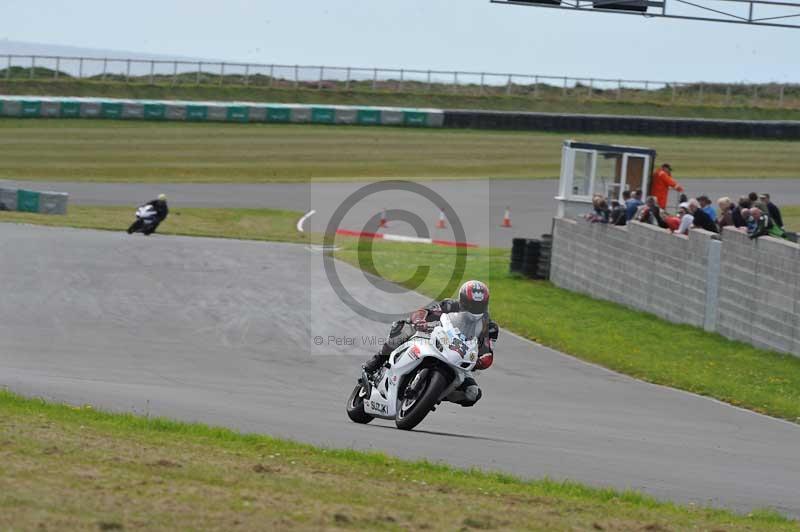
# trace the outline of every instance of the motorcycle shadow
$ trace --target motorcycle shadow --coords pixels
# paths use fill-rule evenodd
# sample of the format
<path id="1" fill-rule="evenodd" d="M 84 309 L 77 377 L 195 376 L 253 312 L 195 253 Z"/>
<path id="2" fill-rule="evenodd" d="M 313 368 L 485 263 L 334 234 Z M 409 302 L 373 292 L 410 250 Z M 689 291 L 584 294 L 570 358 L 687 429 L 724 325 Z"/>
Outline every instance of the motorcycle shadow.
<path id="1" fill-rule="evenodd" d="M 416 428 L 408 433 L 416 433 L 453 438 L 487 441 L 499 443 L 515 444 L 520 445 L 530 445 L 530 442 L 511 440 L 485 436 L 465 434 L 428 430 Z M 388 425 L 373 424 L 370 427 L 386 429 L 397 431 L 395 427 Z"/>

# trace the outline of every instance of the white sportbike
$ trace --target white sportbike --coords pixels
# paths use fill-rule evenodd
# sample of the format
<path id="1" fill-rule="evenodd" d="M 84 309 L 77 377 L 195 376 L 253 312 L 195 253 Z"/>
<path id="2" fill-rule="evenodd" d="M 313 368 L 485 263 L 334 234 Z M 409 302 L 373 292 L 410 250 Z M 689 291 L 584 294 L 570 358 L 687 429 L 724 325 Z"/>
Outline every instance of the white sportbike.
<path id="1" fill-rule="evenodd" d="M 363 372 L 358 384 L 348 398 L 347 413 L 353 422 L 365 424 L 376 418 L 393 419 L 399 429 L 410 430 L 420 423 L 435 407 L 457 389 L 471 373 L 478 359 L 478 339 L 474 336 L 470 338 L 461 332 L 448 314 L 443 314 L 430 333 L 418 332 L 390 354 L 387 364 L 372 377 Z"/>

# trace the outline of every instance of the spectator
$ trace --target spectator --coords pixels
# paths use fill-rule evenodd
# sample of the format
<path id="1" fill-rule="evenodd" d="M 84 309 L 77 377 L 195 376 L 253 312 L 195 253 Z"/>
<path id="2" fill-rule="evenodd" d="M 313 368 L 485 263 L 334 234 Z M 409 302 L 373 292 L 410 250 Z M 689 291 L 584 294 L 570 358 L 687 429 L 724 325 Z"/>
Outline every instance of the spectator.
<path id="1" fill-rule="evenodd" d="M 635 190 L 632 195 L 629 191 L 623 192 L 623 199 L 625 204 L 626 214 L 626 220 L 629 221 L 634 218 L 636 214 L 638 209 L 643 205 L 642 198 L 642 190 Z M 629 198 L 625 197 L 626 193 L 628 194 Z"/>
<path id="2" fill-rule="evenodd" d="M 678 217 L 680 218 L 680 223 L 676 233 L 686 235 L 691 227 L 694 221 L 694 217 L 689 210 L 689 202 L 684 202 L 679 205 Z"/>
<path id="3" fill-rule="evenodd" d="M 592 200 L 593 210 L 591 213 L 587 214 L 585 218 L 592 223 L 609 223 L 610 213 L 606 199 L 600 195 L 595 195 Z"/>
<path id="4" fill-rule="evenodd" d="M 735 227 L 739 228 L 747 226 L 747 217 L 741 212 L 746 209 L 749 209 L 751 205 L 749 199 L 745 196 L 741 196 L 738 201 L 737 206 L 732 209 L 732 217 Z"/>
<path id="5" fill-rule="evenodd" d="M 697 199 L 700 204 L 701 208 L 707 213 L 712 220 L 716 220 L 717 216 L 716 212 L 709 197 L 705 195 L 700 195 Z"/>
<path id="6" fill-rule="evenodd" d="M 769 214 L 763 213 L 759 208 L 755 207 L 749 211 L 751 222 L 748 232 L 749 238 L 754 239 L 763 236 L 772 236 L 778 238 L 786 238 L 786 234 L 785 231 L 771 220 Z"/>
<path id="7" fill-rule="evenodd" d="M 733 216 L 733 209 L 734 207 L 729 197 L 723 197 L 718 199 L 717 203 L 719 210 L 719 214 L 716 218 L 716 222 L 721 231 L 723 227 L 734 225 Z"/>
<path id="8" fill-rule="evenodd" d="M 679 193 L 684 191 L 683 187 L 674 180 L 672 176 L 672 169 L 669 164 L 665 163 L 653 175 L 653 182 L 651 188 L 651 194 L 656 197 L 658 205 L 662 208 L 666 208 L 668 196 L 669 188 L 675 188 Z"/>
<path id="9" fill-rule="evenodd" d="M 759 198 L 757 193 L 756 192 L 752 192 L 748 194 L 748 199 L 752 207 L 756 206 L 755 204 L 757 203 Z"/>
<path id="10" fill-rule="evenodd" d="M 667 223 L 662 219 L 661 210 L 657 203 L 657 200 L 655 196 L 648 196 L 648 197 L 645 203 L 639 210 L 635 219 L 640 222 L 655 225 L 664 228 L 668 227 Z"/>
<path id="11" fill-rule="evenodd" d="M 610 223 L 616 226 L 624 226 L 627 222 L 626 211 L 625 207 L 621 205 L 619 201 L 615 200 L 612 200 L 611 205 L 610 219 Z"/>
<path id="12" fill-rule="evenodd" d="M 767 212 L 771 218 L 772 221 L 780 227 L 783 228 L 784 226 L 780 210 L 777 205 L 771 202 L 770 194 L 766 193 L 762 193 L 760 196 L 761 202 L 767 207 Z"/>
<path id="13" fill-rule="evenodd" d="M 700 203 L 697 199 L 691 199 L 688 203 L 688 211 L 693 217 L 693 226 L 698 227 L 711 232 L 718 233 L 719 231 L 714 220 L 701 208 Z"/>

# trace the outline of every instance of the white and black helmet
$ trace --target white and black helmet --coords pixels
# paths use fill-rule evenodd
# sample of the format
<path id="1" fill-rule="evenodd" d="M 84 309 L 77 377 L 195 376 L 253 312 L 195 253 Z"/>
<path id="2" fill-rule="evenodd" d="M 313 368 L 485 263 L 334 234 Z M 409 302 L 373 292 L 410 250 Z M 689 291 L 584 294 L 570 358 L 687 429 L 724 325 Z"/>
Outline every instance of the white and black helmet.
<path id="1" fill-rule="evenodd" d="M 460 311 L 470 313 L 476 316 L 486 314 L 488 309 L 489 297 L 490 296 L 488 287 L 483 282 L 475 280 L 471 280 L 464 283 L 459 290 L 459 307 Z"/>

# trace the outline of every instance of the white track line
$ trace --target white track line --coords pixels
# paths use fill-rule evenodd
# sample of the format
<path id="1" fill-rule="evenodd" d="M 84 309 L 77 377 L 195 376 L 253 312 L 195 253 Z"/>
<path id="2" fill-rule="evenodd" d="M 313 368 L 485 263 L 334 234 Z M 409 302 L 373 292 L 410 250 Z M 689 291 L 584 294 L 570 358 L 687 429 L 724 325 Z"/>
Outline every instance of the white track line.
<path id="1" fill-rule="evenodd" d="M 298 221 L 296 225 L 297 230 L 302 233 L 303 231 L 304 233 L 303 225 L 306 220 L 307 219 L 313 215 L 314 215 L 316 211 L 312 209 L 301 217 Z"/>

